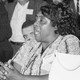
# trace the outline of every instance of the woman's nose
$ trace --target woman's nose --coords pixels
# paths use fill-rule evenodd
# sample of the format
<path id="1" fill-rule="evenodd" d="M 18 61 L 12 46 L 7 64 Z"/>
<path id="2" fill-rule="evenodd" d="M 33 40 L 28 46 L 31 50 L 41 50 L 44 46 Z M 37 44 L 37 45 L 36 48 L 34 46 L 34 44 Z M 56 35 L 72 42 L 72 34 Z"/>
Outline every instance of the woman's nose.
<path id="1" fill-rule="evenodd" d="M 34 30 L 38 30 L 39 31 L 40 30 L 40 26 L 39 23 L 35 22 L 37 23 L 34 23 L 33 27 L 34 25 Z"/>
<path id="2" fill-rule="evenodd" d="M 34 26 L 34 28 L 38 27 L 39 25 L 40 24 L 36 21 L 33 26 Z"/>

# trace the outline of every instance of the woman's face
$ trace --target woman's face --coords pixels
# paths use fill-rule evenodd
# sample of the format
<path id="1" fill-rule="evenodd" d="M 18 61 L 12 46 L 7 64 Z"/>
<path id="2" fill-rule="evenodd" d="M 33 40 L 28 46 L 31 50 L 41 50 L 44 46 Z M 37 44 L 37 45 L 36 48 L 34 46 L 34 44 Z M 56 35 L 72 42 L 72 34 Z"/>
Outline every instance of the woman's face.
<path id="1" fill-rule="evenodd" d="M 47 41 L 49 37 L 54 31 L 53 32 L 54 28 L 55 27 L 52 27 L 50 19 L 46 18 L 48 17 L 42 16 L 44 15 L 40 12 L 37 14 L 36 21 L 34 24 L 34 31 L 35 39 L 39 42 L 46 42 L 46 39 Z"/>

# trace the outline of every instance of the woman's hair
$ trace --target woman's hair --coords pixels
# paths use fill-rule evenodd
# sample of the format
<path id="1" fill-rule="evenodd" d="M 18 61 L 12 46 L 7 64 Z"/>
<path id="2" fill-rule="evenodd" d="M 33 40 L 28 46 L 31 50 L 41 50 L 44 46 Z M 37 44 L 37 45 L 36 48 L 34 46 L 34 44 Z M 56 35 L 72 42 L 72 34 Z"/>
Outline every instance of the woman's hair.
<path id="1" fill-rule="evenodd" d="M 69 7 L 64 5 L 61 3 L 57 4 L 58 5 L 54 4 L 50 4 L 43 6 L 42 6 L 40 10 L 42 14 L 46 17 L 50 19 L 53 27 L 57 26 L 57 32 L 61 35 L 73 34 L 76 35 L 76 31 L 78 26 L 77 26 L 75 17 L 74 16 L 76 15 L 74 15 Z"/>
<path id="2" fill-rule="evenodd" d="M 72 0 L 64 0 L 62 2 L 66 4 L 64 5 L 69 5 Z"/>
<path id="3" fill-rule="evenodd" d="M 45 1 L 49 4 L 52 4 L 53 2 L 53 0 L 42 0 Z"/>

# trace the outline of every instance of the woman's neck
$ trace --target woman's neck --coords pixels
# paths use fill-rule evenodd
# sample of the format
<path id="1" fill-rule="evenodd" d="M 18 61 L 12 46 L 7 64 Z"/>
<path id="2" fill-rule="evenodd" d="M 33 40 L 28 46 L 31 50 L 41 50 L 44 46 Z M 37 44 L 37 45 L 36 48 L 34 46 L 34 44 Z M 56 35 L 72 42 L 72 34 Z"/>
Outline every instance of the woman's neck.
<path id="1" fill-rule="evenodd" d="M 50 45 L 58 38 L 59 34 L 58 33 L 55 37 L 49 38 L 50 39 L 45 42 L 42 42 L 42 45 L 44 51 L 49 45 Z"/>

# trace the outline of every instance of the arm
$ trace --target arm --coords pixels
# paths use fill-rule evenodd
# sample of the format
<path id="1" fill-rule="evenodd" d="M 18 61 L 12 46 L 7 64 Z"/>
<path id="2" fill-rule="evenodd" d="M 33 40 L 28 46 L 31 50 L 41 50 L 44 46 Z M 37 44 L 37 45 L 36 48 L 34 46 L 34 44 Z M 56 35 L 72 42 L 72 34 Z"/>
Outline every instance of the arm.
<path id="1" fill-rule="evenodd" d="M 8 74 L 6 74 L 6 76 L 8 80 L 48 80 L 48 75 L 38 76 L 37 75 L 32 75 L 32 76 L 31 75 L 24 75 L 22 74 L 17 70 L 17 68 L 20 69 L 18 68 L 19 66 L 16 63 L 14 63 L 14 66 L 12 66 L 13 67 L 13 70 L 9 68 L 5 68 L 5 69 L 8 72 Z M 17 63 L 20 64 L 20 62 L 21 62 L 21 66 L 22 64 L 24 65 L 23 63 L 25 62 L 21 62 L 20 55 L 17 56 L 16 60 L 14 60 L 14 62 L 19 61 Z M 21 53 L 18 53 L 21 54 Z M 23 51 L 23 50 L 21 49 Z M 23 53 L 23 52 L 22 52 Z M 19 59 L 19 60 L 18 59 Z"/>
<path id="2" fill-rule="evenodd" d="M 20 72 L 21 70 L 21 65 L 20 65 L 15 62 L 13 62 L 13 65 L 16 69 L 17 70 Z"/>
<path id="3" fill-rule="evenodd" d="M 40 75 L 42 76 L 38 75 L 40 76 L 34 75 L 24 75 L 20 73 L 12 66 L 14 68 L 10 69 L 9 67 L 4 66 L 5 70 L 9 73 L 5 74 L 5 75 L 7 79 L 8 80 L 48 80 L 48 75 Z"/>
<path id="4" fill-rule="evenodd" d="M 2 41 L 6 39 L 9 39 L 11 37 L 12 33 L 9 21 L 7 12 L 3 4 L 0 4 L 0 32 L 1 38 L 0 36 L 0 41 Z"/>
<path id="5" fill-rule="evenodd" d="M 23 76 L 22 79 L 25 80 L 48 80 L 48 75 L 41 75 L 39 76 L 35 75 L 37 76 L 28 75 L 27 76 Z"/>

